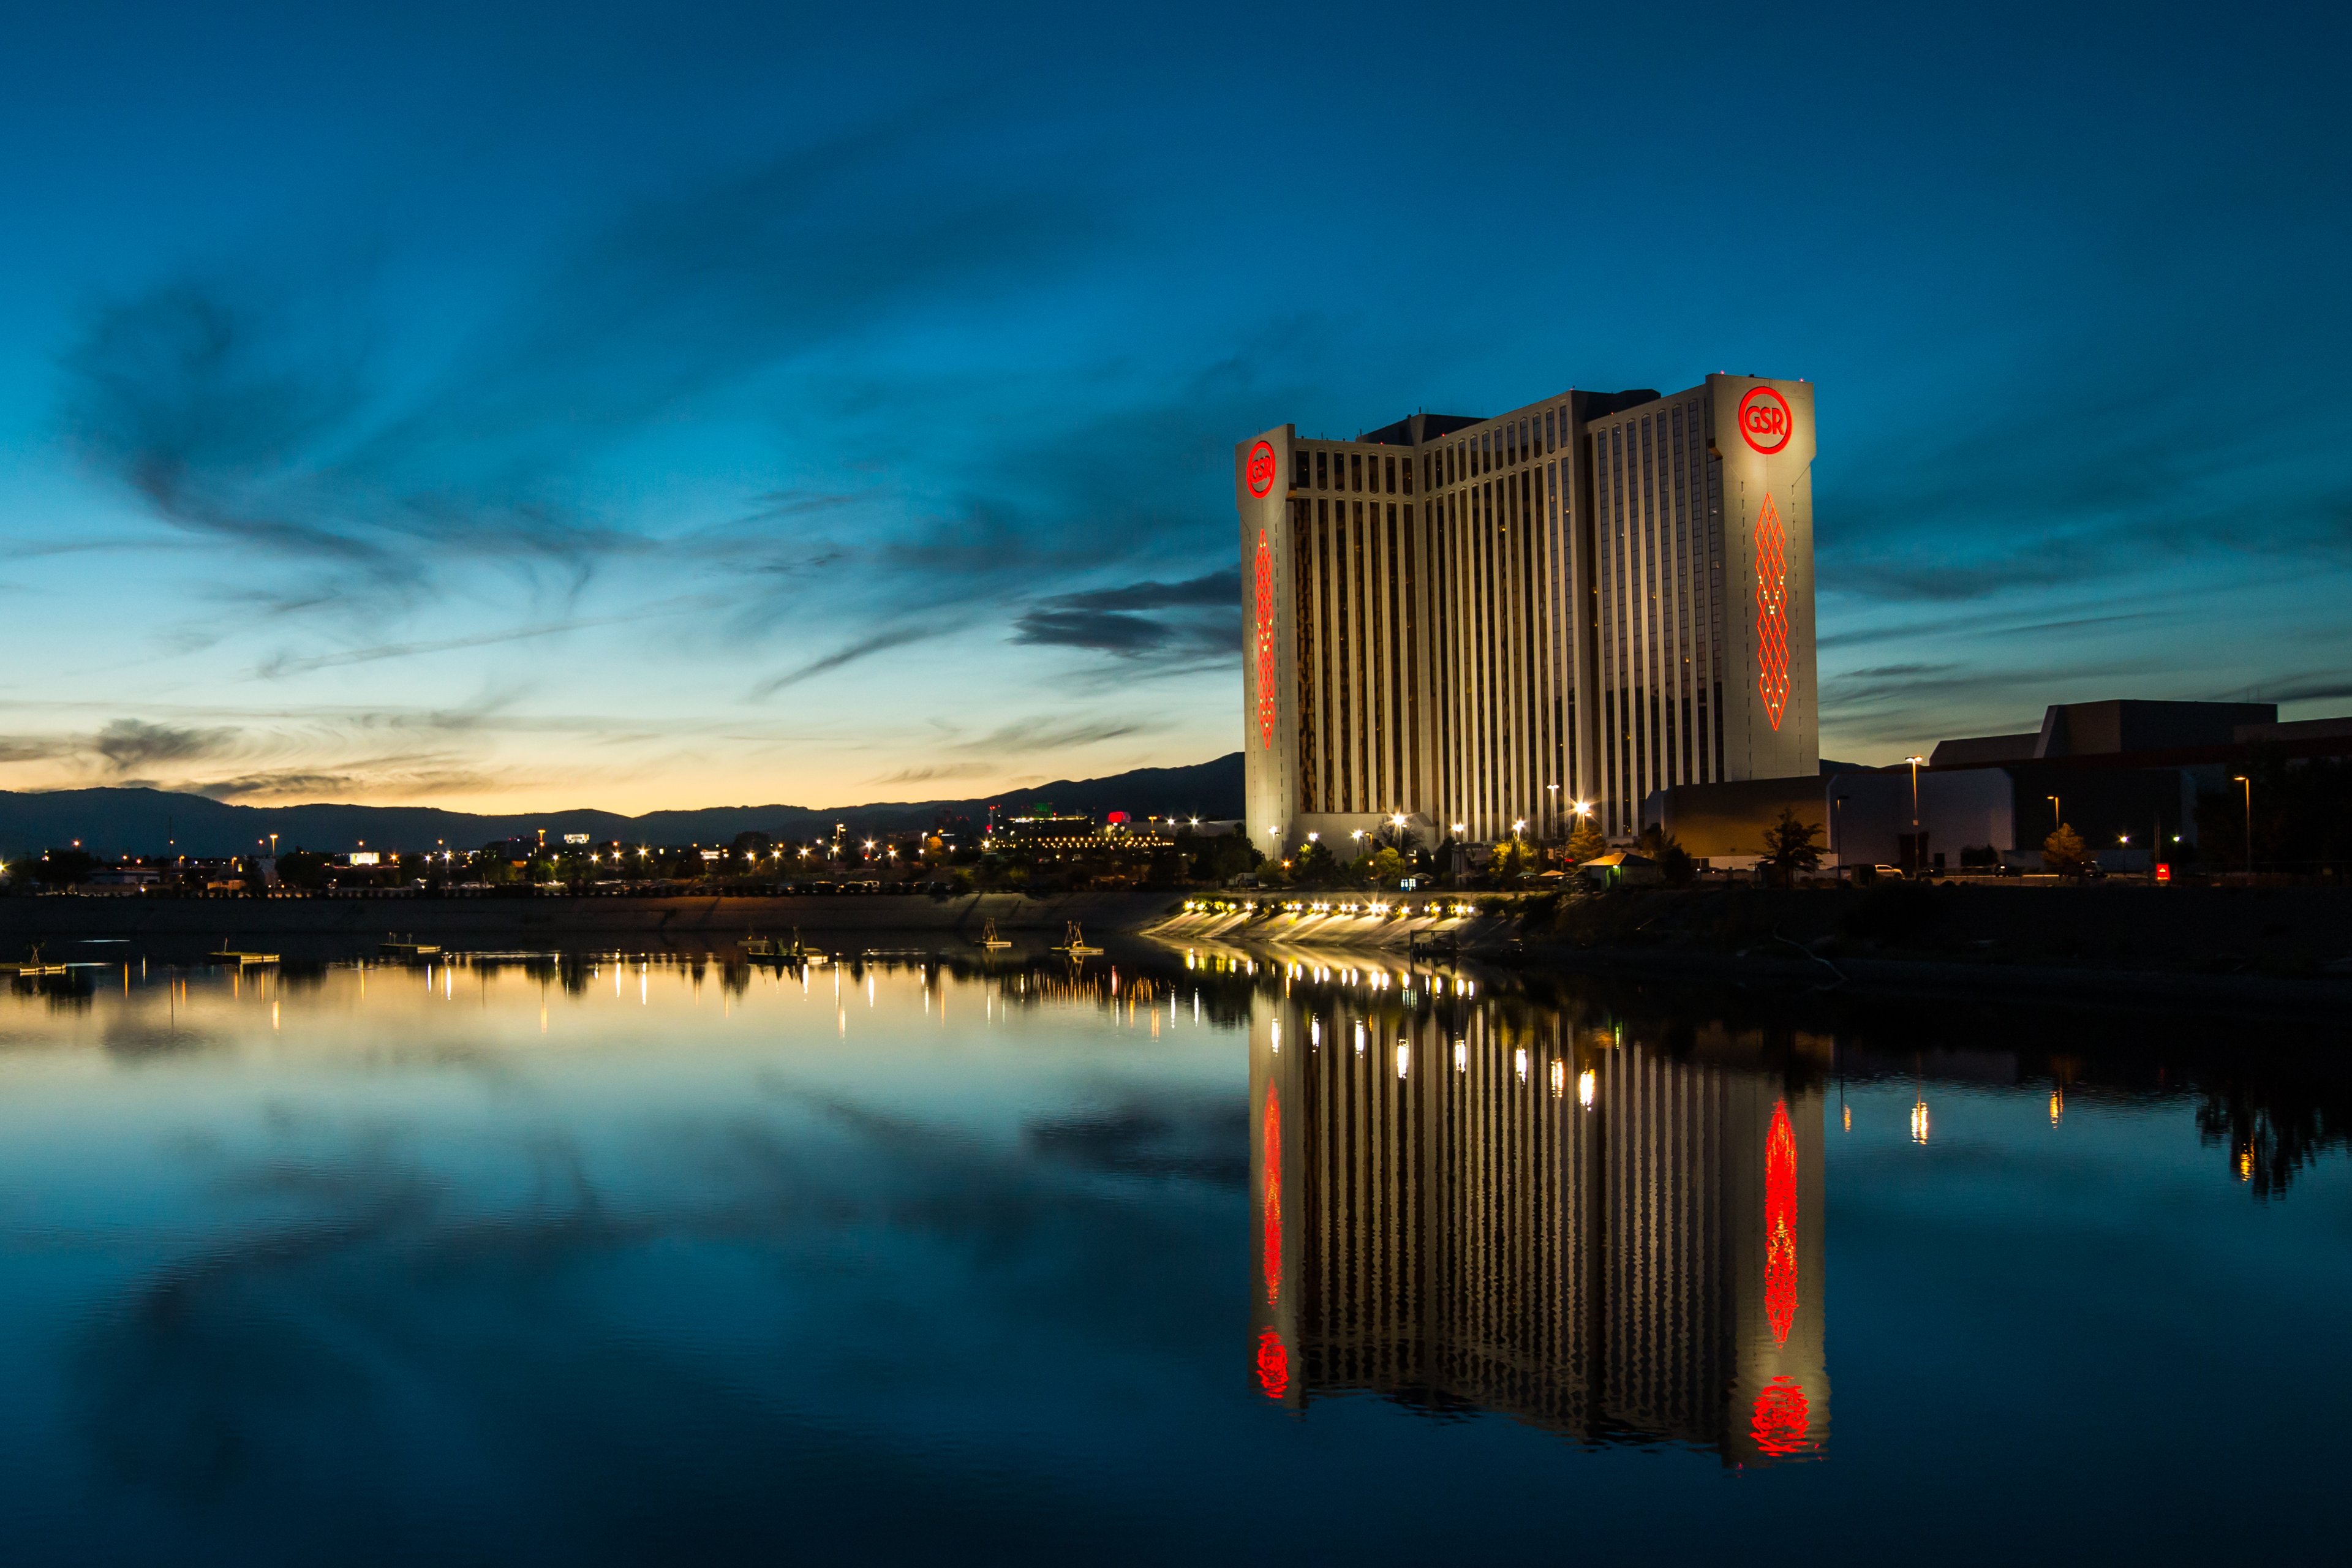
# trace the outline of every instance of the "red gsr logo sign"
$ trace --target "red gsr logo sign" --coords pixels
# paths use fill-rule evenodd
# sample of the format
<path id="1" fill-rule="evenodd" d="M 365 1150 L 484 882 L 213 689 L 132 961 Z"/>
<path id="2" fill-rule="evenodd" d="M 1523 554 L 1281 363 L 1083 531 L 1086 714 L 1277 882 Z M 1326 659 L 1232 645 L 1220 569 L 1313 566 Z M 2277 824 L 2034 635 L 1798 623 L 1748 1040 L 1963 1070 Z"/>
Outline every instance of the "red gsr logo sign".
<path id="1" fill-rule="evenodd" d="M 1249 491 L 1253 496 L 1263 497 L 1273 488 L 1276 473 L 1276 458 L 1273 447 L 1266 441 L 1260 441 L 1250 450 L 1246 468 L 1246 480 Z"/>
<path id="2" fill-rule="evenodd" d="M 1740 401 L 1736 420 L 1741 436 L 1753 449 L 1763 455 L 1775 454 L 1786 446 L 1793 432 L 1793 417 L 1783 397 L 1772 387 L 1760 385 L 1750 389 Z"/>

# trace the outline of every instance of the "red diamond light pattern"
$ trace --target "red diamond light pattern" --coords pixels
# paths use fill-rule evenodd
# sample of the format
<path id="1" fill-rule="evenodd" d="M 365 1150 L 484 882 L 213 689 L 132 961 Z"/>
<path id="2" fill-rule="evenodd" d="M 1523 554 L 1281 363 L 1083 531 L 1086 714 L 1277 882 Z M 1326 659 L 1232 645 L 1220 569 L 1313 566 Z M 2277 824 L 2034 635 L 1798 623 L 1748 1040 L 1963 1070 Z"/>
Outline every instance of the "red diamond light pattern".
<path id="1" fill-rule="evenodd" d="M 1274 629 L 1274 589 L 1270 551 L 1266 534 L 1263 530 L 1255 556 L 1255 619 L 1257 679 L 1257 715 L 1264 747 L 1270 750 L 1276 721 L 1276 667 Z"/>
<path id="2" fill-rule="evenodd" d="M 1754 529 L 1759 675 L 1757 687 L 1774 731 L 1780 728 L 1790 691 L 1790 658 L 1787 609 L 1786 535 L 1769 491 L 1759 511 Z"/>

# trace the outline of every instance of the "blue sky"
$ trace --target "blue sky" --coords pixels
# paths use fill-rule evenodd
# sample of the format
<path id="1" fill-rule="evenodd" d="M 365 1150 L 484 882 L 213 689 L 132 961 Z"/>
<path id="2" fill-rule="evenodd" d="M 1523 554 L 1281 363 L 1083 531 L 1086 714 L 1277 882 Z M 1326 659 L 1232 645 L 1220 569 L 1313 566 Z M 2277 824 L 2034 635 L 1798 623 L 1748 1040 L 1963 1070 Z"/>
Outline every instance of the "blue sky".
<path id="1" fill-rule="evenodd" d="M 412 7 L 372 17 L 312 7 L 19 7 L 0 65 L 0 788 L 145 781 L 255 802 L 340 798 L 514 809 L 960 796 L 1229 752 L 1241 729 L 1229 489 L 1232 442 L 1272 423 L 1348 436 L 1417 408 L 1492 413 L 1571 385 L 1682 387 L 1714 369 L 1811 378 L 1820 388 L 1816 492 L 1824 752 L 1888 761 L 1948 735 L 2031 725 L 2047 701 L 2121 695 L 2274 698 L 2291 717 L 2352 710 L 2352 480 L 2345 471 L 2348 152 L 2335 74 L 2348 29 L 2332 10 L 2044 7 L 1895 14 L 1883 7 L 1356 9 Z"/>

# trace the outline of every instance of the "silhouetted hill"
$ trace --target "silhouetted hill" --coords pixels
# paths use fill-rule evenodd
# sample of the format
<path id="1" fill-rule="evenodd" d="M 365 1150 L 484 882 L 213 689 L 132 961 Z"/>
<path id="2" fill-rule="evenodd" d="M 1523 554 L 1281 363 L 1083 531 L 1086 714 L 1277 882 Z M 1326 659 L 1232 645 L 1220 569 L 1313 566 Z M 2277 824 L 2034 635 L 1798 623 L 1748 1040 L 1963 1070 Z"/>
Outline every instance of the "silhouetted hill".
<path id="1" fill-rule="evenodd" d="M 1143 769 L 1099 779 L 1066 781 L 966 800 L 872 804 L 819 809 L 777 804 L 656 812 L 635 817 L 591 809 L 497 815 L 460 813 L 428 807 L 307 805 L 270 807 L 234 805 L 196 795 L 139 788 L 104 788 L 27 793 L 0 792 L 0 858 L 78 840 L 100 856 L 163 853 L 174 841 L 181 854 L 225 855 L 247 852 L 276 832 L 280 848 L 342 851 L 362 842 L 387 848 L 430 848 L 439 840 L 463 849 L 544 829 L 551 841 L 569 832 L 635 843 L 721 843 L 751 829 L 780 838 L 807 839 L 845 823 L 852 833 L 900 831 L 930 826 L 943 813 L 979 820 L 992 801 L 1015 813 L 1040 800 L 1065 813 L 1125 810 L 1139 816 L 1181 815 L 1230 819 L 1242 814 L 1243 757 L 1237 752 L 1192 766 Z"/>

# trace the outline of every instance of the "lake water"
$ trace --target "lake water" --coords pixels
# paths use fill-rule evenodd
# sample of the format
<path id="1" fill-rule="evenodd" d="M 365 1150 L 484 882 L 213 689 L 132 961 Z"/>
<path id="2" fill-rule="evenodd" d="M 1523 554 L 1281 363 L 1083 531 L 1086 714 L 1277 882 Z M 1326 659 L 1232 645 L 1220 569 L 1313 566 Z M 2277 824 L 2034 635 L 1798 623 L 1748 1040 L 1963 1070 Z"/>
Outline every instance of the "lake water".
<path id="1" fill-rule="evenodd" d="M 229 974 L 89 945 L 68 984 L 0 993 L 0 1528 L 11 1562 L 1449 1561 L 1492 1549 L 1635 1561 L 2214 1561 L 2334 1557 L 2351 1441 L 2352 1190 L 2341 1054 L 2273 1026 L 2126 1017 L 2103 1022 L 1636 988 L 1154 951 L 1087 961 L 844 964 L 803 973 L 614 955 Z"/>

